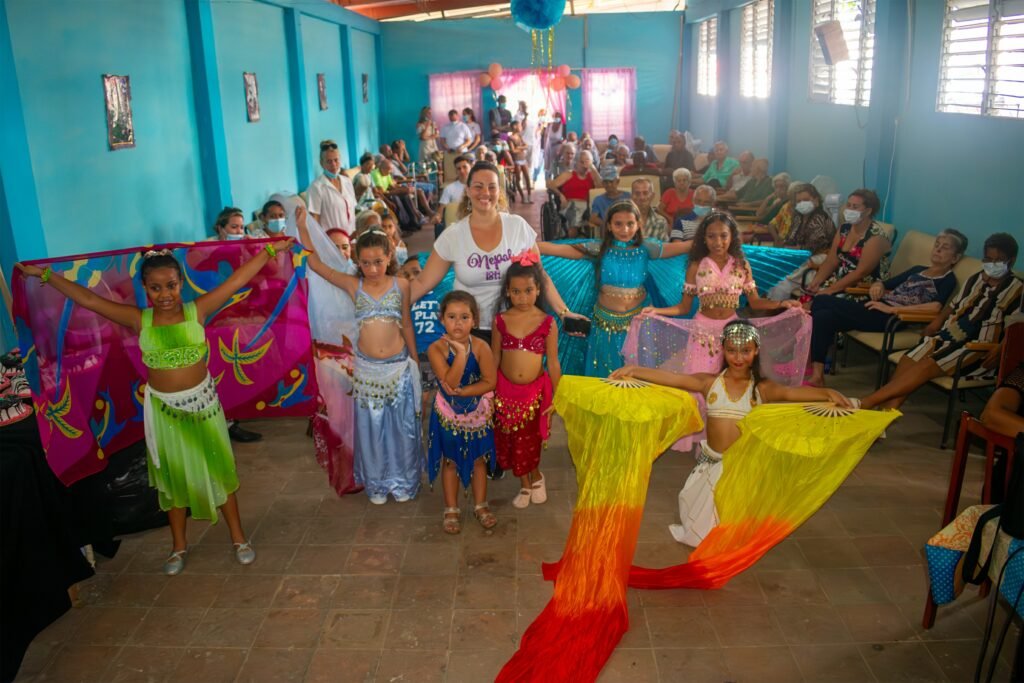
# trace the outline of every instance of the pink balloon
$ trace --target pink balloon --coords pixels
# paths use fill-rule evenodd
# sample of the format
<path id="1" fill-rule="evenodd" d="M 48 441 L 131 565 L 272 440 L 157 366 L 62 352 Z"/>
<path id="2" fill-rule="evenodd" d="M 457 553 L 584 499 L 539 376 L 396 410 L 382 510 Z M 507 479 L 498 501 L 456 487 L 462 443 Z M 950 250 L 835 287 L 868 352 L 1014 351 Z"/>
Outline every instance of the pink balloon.
<path id="1" fill-rule="evenodd" d="M 571 70 L 569 66 L 565 64 L 563 64 L 557 67 L 557 72 L 559 76 L 564 77 L 569 77 Z"/>
<path id="2" fill-rule="evenodd" d="M 503 71 L 503 67 L 498 63 L 491 63 L 488 69 L 488 73 L 492 79 L 496 79 L 502 75 Z"/>
<path id="3" fill-rule="evenodd" d="M 481 73 L 479 76 L 479 83 L 481 87 L 486 87 L 491 84 L 492 80 L 491 76 L 487 73 Z"/>
<path id="4" fill-rule="evenodd" d="M 494 91 L 499 91 L 502 89 L 503 85 L 502 79 L 499 77 L 492 78 L 490 83 L 491 87 Z"/>
<path id="5" fill-rule="evenodd" d="M 567 87 L 570 89 L 578 89 L 581 84 L 581 80 L 579 76 L 572 74 L 565 78 Z"/>
<path id="6" fill-rule="evenodd" d="M 556 76 L 550 80 L 550 88 L 555 91 L 563 91 L 566 87 L 566 79 L 561 76 Z"/>

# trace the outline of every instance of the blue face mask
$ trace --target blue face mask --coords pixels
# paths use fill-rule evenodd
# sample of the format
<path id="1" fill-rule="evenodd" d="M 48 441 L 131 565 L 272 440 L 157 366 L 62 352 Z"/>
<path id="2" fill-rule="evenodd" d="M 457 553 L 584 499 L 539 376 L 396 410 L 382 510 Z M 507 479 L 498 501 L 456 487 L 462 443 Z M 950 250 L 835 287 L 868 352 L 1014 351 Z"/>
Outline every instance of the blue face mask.
<path id="1" fill-rule="evenodd" d="M 228 241 L 232 241 L 241 240 L 245 238 L 245 234 L 240 234 L 226 233 L 223 238 Z"/>
<path id="2" fill-rule="evenodd" d="M 469 121 L 469 116 L 467 115 L 463 115 L 462 117 L 462 121 L 468 123 Z"/>
<path id="3" fill-rule="evenodd" d="M 611 149 L 615 149 L 618 145 L 619 143 L 617 139 L 610 139 L 608 143 L 608 147 Z"/>
<path id="4" fill-rule="evenodd" d="M 693 212 L 698 216 L 702 217 L 706 215 L 711 211 L 711 207 L 709 206 L 694 205 Z"/>
<path id="5" fill-rule="evenodd" d="M 274 218 L 268 220 L 267 223 L 269 230 L 276 233 L 280 232 L 284 230 L 286 225 L 286 218 Z"/>
<path id="6" fill-rule="evenodd" d="M 330 179 L 337 179 L 339 174 L 333 173 L 325 169 L 324 170 L 324 175 Z"/>
<path id="7" fill-rule="evenodd" d="M 506 104 L 501 102 L 499 102 L 497 106 L 498 106 L 499 109 L 503 110 L 506 108 Z"/>

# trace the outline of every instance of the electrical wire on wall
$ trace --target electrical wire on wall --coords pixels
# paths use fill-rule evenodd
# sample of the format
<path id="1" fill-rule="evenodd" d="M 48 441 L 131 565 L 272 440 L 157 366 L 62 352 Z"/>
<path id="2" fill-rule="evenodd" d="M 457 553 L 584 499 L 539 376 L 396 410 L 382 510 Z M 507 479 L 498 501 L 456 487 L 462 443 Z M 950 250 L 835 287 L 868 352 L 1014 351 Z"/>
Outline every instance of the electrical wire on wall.
<path id="1" fill-rule="evenodd" d="M 907 10 L 906 33 L 904 64 L 904 94 L 903 101 L 894 119 L 894 125 L 886 183 L 886 192 L 882 202 L 882 214 L 887 217 L 888 203 L 892 190 L 892 184 L 894 173 L 894 165 L 897 149 L 900 125 L 903 116 L 909 108 L 912 86 L 911 74 L 912 68 L 914 0 L 907 0 Z"/>

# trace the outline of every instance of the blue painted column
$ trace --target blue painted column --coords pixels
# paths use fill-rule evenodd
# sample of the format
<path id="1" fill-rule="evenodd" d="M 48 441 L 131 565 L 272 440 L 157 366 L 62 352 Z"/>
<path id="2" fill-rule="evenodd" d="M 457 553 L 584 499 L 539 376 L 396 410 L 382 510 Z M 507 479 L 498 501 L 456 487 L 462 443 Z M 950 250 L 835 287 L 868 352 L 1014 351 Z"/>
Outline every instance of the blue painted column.
<path id="1" fill-rule="evenodd" d="M 9 283 L 14 262 L 47 257 L 48 253 L 42 225 L 34 176 L 7 15 L 6 0 L 0 0 L 0 92 L 4 93 L 0 101 L 0 165 L 0 265 Z"/>
<path id="2" fill-rule="evenodd" d="M 775 2 L 773 8 L 773 22 L 771 80 L 769 107 L 769 128 L 771 132 L 770 157 L 770 170 L 776 172 L 786 168 L 789 124 L 789 109 L 791 86 L 789 56 L 792 52 L 793 40 L 793 11 L 792 4 L 788 2 Z"/>
<path id="3" fill-rule="evenodd" d="M 734 65 L 731 52 L 732 48 L 730 38 L 730 11 L 722 10 L 717 13 L 717 35 L 716 52 L 717 74 L 717 99 L 715 136 L 716 140 L 726 140 L 728 136 L 728 129 L 729 111 L 732 100 L 732 90 L 737 86 L 733 77 Z M 739 46 L 736 46 L 737 58 Z"/>
<path id="4" fill-rule="evenodd" d="M 882 203 L 881 218 L 887 221 L 892 217 L 887 197 L 891 195 L 896 150 L 898 121 L 908 85 L 904 80 L 906 69 L 908 31 L 907 18 L 907 0 L 878 0 L 875 27 L 875 53 L 873 63 L 870 104 L 866 131 L 865 168 L 865 186 L 876 191 Z"/>
<path id="5" fill-rule="evenodd" d="M 199 147 L 204 200 L 204 215 L 207 225 L 212 225 L 222 207 L 233 205 L 232 198 L 227 150 L 217 64 L 211 0 L 185 0 L 186 16 L 189 38 L 197 132 Z"/>
<path id="6" fill-rule="evenodd" d="M 286 50 L 289 73 L 289 88 L 293 125 L 293 134 L 296 162 L 296 175 L 299 187 L 306 188 L 313 179 L 308 101 L 301 27 L 301 15 L 295 8 L 286 8 L 284 14 Z"/>
<path id="7" fill-rule="evenodd" d="M 359 153 L 358 151 L 359 109 L 356 104 L 356 98 L 361 96 L 361 85 L 357 88 L 355 75 L 351 33 L 353 29 L 346 25 L 340 25 L 342 69 L 344 83 L 344 97 L 345 119 L 348 125 L 345 132 L 349 157 L 347 166 L 351 167 L 357 165 Z"/>

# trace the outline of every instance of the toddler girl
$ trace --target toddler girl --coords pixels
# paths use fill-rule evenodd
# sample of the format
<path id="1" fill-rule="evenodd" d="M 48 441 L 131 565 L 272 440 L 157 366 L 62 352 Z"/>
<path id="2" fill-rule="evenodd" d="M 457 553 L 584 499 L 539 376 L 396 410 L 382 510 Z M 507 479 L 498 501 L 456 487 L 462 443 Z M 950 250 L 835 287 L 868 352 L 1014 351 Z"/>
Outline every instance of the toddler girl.
<path id="1" fill-rule="evenodd" d="M 485 342 L 470 334 L 480 318 L 476 300 L 466 291 L 452 290 L 442 300 L 440 308 L 445 335 L 429 347 L 428 358 L 439 385 L 430 420 L 427 461 L 430 480 L 434 481 L 443 462 L 442 484 L 445 504 L 443 528 L 446 533 L 457 534 L 461 529 L 460 510 L 457 506 L 458 482 L 467 487 L 471 482 L 475 504 L 474 516 L 486 530 L 498 524 L 487 503 L 487 465 L 495 466 L 495 443 L 492 419 L 495 366 L 491 351 Z"/>
<path id="2" fill-rule="evenodd" d="M 550 434 L 550 417 L 554 409 L 551 400 L 561 375 L 557 348 L 558 331 L 553 318 L 537 304 L 542 295 L 543 285 L 538 255 L 529 250 L 517 255 L 506 272 L 502 288 L 506 310 L 496 316 L 491 348 L 498 366 L 494 416 L 497 457 L 500 467 L 505 470 L 511 469 L 521 480 L 521 489 L 512 502 L 514 508 L 525 508 L 532 502 L 540 505 L 547 500 L 544 478 L 539 469 L 540 453 Z M 546 358 L 547 372 L 543 366 Z"/>

